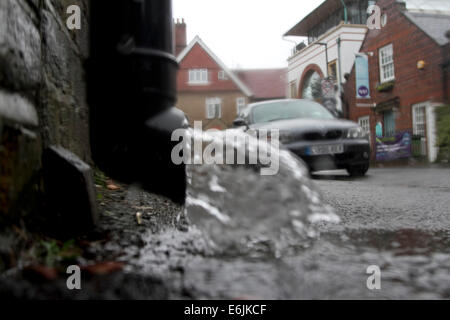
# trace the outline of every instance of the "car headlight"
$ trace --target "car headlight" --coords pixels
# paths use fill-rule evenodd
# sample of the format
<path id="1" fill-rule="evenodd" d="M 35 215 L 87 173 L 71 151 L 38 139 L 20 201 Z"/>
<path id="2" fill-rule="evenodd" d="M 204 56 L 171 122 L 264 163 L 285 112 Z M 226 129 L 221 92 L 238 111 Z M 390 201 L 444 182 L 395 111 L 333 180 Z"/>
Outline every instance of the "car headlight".
<path id="1" fill-rule="evenodd" d="M 347 134 L 347 138 L 350 139 L 360 139 L 368 137 L 364 129 L 360 127 L 356 127 L 348 130 Z"/>

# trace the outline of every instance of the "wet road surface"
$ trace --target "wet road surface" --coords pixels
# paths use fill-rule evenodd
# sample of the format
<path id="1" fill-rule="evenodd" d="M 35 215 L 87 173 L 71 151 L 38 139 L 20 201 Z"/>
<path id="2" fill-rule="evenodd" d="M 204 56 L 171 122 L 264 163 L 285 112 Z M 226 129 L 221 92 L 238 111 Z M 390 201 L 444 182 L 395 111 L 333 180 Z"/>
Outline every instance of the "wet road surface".
<path id="1" fill-rule="evenodd" d="M 328 202 L 340 211 L 342 221 L 346 228 L 362 228 L 392 230 L 414 229 L 424 231 L 430 231 L 449 230 L 450 224 L 450 170 L 443 168 L 391 168 L 387 169 L 371 169 L 366 177 L 358 179 L 349 178 L 344 172 L 339 171 L 318 173 L 314 177 L 316 183 L 322 191 Z"/>
<path id="2" fill-rule="evenodd" d="M 254 219 L 254 226 L 246 220 L 236 220 L 245 224 L 245 229 L 267 232 L 269 236 L 280 236 L 273 232 L 284 226 L 286 208 L 297 220 L 306 209 L 305 204 L 323 203 L 332 207 L 340 222 L 322 219 L 314 225 L 316 233 L 307 237 L 295 237 L 282 234 L 278 239 L 290 250 L 275 251 L 264 239 L 258 243 L 254 241 L 243 251 L 230 250 L 212 246 L 205 234 L 222 231 L 210 218 L 204 226 L 200 223 L 198 228 L 187 223 L 182 208 L 163 198 L 141 191 L 137 188 L 124 186 L 121 190 L 105 192 L 102 205 L 101 228 L 109 234 L 108 241 L 93 242 L 80 264 L 89 264 L 98 261 L 119 261 L 125 263 L 125 268 L 116 274 L 83 279 L 83 290 L 76 292 L 67 290 L 65 277 L 45 285 L 36 283 L 20 273 L 0 280 L 0 295 L 24 298 L 89 299 L 344 299 L 450 299 L 450 170 L 442 168 L 393 168 L 370 170 L 367 177 L 354 179 L 341 172 L 328 172 L 315 175 L 312 182 L 299 175 L 302 195 L 294 198 L 290 192 L 293 186 L 287 171 L 281 173 L 276 183 L 266 185 L 272 192 L 266 193 L 259 178 L 236 171 L 243 178 L 237 188 L 231 172 L 219 174 L 216 170 L 199 171 L 191 178 L 210 187 L 213 193 L 201 188 L 196 191 L 209 195 L 211 207 L 233 218 L 233 212 L 241 206 L 248 217 L 265 220 L 262 229 Z M 381 290 L 367 289 L 367 268 L 374 265 L 381 269 Z M 253 212 L 253 202 L 245 203 L 246 191 L 254 183 L 260 183 L 260 192 L 267 197 L 258 198 L 256 193 L 252 193 L 253 201 L 261 201 Z M 290 203 L 264 206 L 264 202 L 280 201 L 273 194 L 280 194 L 281 200 Z M 241 235 L 238 223 L 231 233 L 234 239 Z M 224 189 L 237 199 L 234 203 L 230 202 Z M 136 214 L 139 210 L 142 214 L 141 223 L 137 223 Z M 203 202 L 200 207 L 211 208 Z M 274 219 L 261 213 L 271 214 Z"/>
<path id="3" fill-rule="evenodd" d="M 372 169 L 366 178 L 353 179 L 341 172 L 322 173 L 314 177 L 314 182 L 323 193 L 324 201 L 334 207 L 341 220 L 341 224 L 319 223 L 320 236 L 303 244 L 303 248 L 299 248 L 280 257 L 264 256 L 220 255 L 209 251 L 202 244 L 200 232 L 173 232 L 149 235 L 147 244 L 138 264 L 145 273 L 157 274 L 172 285 L 170 297 L 215 298 L 309 299 L 446 299 L 450 297 L 450 170 L 441 168 L 394 168 L 390 169 Z M 366 269 L 373 264 L 381 269 L 381 290 L 368 290 Z M 186 255 L 186 248 L 191 248 L 190 252 Z"/>

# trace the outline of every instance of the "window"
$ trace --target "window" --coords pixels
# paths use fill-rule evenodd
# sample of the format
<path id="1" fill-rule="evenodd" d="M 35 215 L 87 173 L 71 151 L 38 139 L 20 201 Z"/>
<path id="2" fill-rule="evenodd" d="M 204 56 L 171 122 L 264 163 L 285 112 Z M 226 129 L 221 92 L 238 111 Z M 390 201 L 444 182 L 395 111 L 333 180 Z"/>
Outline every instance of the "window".
<path id="1" fill-rule="evenodd" d="M 337 64 L 336 59 L 328 64 L 328 72 L 329 76 L 333 78 L 335 80 L 337 80 Z"/>
<path id="2" fill-rule="evenodd" d="M 367 134 L 369 138 L 369 141 L 371 141 L 370 135 L 371 137 L 370 126 L 370 116 L 366 116 L 358 119 L 358 123 Z"/>
<path id="3" fill-rule="evenodd" d="M 323 19 L 308 31 L 308 43 L 310 44 L 315 41 L 328 31 L 333 28 L 339 25 L 344 19 L 345 15 L 344 9 L 341 5 L 339 8 L 329 13 L 328 18 Z M 351 24 L 366 24 L 368 16 L 367 10 L 369 4 L 367 0 L 354 0 L 350 1 L 346 1 L 348 16 L 348 22 Z"/>
<path id="4" fill-rule="evenodd" d="M 383 83 L 395 79 L 394 64 L 393 49 L 393 45 L 391 44 L 379 49 L 379 53 L 380 75 L 380 79 L 381 83 Z"/>
<path id="5" fill-rule="evenodd" d="M 425 137 L 426 135 L 426 105 L 422 104 L 418 104 L 418 105 L 413 106 L 413 134 L 418 136 Z"/>
<path id="6" fill-rule="evenodd" d="M 219 71 L 218 74 L 218 80 L 228 80 L 228 78 L 225 72 L 226 71 L 221 70 L 223 71 Z"/>
<path id="7" fill-rule="evenodd" d="M 241 97 L 240 97 L 236 99 L 237 111 L 237 115 L 239 116 L 244 108 L 245 108 L 245 98 Z"/>
<path id="8" fill-rule="evenodd" d="M 208 84 L 208 70 L 206 69 L 192 69 L 190 70 L 189 71 L 189 84 L 195 84 L 193 85 L 204 84 Z"/>
<path id="9" fill-rule="evenodd" d="M 391 137 L 395 135 L 395 130 L 396 132 L 395 125 L 395 117 L 393 109 L 388 111 L 385 111 L 383 114 L 384 119 L 385 137 Z"/>
<path id="10" fill-rule="evenodd" d="M 280 120 L 297 119 L 336 119 L 325 107 L 318 103 L 312 101 L 300 100 L 282 100 L 263 104 L 256 106 L 251 110 L 252 116 L 252 123 L 266 123 Z"/>
<path id="11" fill-rule="evenodd" d="M 207 99 L 206 100 L 206 118 L 208 119 L 221 118 L 221 99 L 219 98 L 209 98 Z"/>
<path id="12" fill-rule="evenodd" d="M 413 135 L 420 137 L 418 140 L 416 137 L 413 139 L 413 143 L 412 147 L 414 156 L 427 156 L 427 150 L 426 127 L 426 103 L 422 103 L 413 106 L 412 109 L 413 131 Z"/>

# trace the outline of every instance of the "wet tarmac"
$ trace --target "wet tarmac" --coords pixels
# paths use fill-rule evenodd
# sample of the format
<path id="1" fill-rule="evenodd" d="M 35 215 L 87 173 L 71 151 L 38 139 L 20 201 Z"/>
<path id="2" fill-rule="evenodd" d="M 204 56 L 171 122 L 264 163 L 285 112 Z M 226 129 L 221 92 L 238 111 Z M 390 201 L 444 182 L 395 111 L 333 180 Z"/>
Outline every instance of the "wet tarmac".
<path id="1" fill-rule="evenodd" d="M 151 235 L 138 264 L 148 273 L 157 273 L 177 289 L 171 291 L 171 297 L 216 298 L 309 299 L 450 299 L 450 193 L 450 171 L 446 169 L 393 169 L 372 169 L 367 177 L 358 179 L 349 178 L 343 172 L 322 173 L 314 177 L 314 182 L 322 192 L 325 202 L 333 206 L 341 220 L 339 224 L 323 222 L 316 225 L 320 235 L 280 257 L 269 255 L 222 255 L 209 250 L 206 244 L 198 246 L 201 232 L 197 230 L 185 233 L 162 234 L 158 241 Z M 381 271 L 381 290 L 368 290 L 368 266 L 378 266 Z M 164 243 L 162 253 L 155 254 L 155 243 Z M 196 250 L 186 255 L 185 251 L 187 243 Z M 179 274 L 176 278 L 173 270 Z"/>

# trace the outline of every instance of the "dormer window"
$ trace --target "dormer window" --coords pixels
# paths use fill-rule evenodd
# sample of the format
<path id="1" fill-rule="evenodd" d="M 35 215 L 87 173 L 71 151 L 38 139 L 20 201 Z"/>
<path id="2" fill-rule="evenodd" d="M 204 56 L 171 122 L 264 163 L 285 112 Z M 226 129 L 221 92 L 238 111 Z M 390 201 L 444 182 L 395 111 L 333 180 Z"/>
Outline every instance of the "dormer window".
<path id="1" fill-rule="evenodd" d="M 191 85 L 203 85 L 208 84 L 208 70 L 206 69 L 190 69 L 189 72 L 189 79 L 188 83 Z"/>

